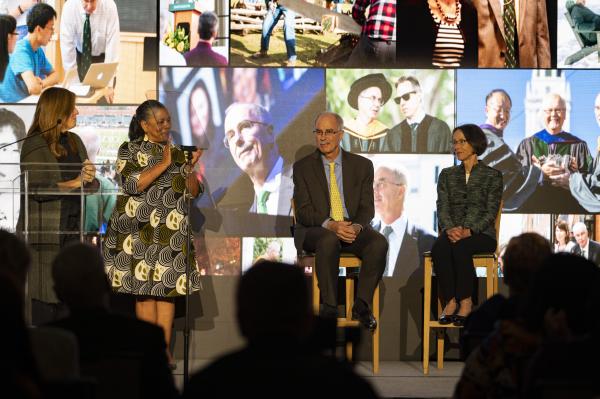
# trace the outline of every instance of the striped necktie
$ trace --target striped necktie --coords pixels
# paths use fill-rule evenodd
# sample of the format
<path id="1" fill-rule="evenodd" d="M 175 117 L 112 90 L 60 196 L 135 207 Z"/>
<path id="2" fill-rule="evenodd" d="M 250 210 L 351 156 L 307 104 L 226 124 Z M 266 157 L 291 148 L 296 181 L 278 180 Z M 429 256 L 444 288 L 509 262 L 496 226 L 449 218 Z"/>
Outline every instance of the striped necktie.
<path id="1" fill-rule="evenodd" d="M 330 185 L 329 189 L 330 193 L 330 204 L 331 210 L 330 217 L 335 221 L 343 221 L 344 219 L 343 207 L 341 197 L 337 183 L 337 179 L 335 173 L 335 165 L 334 161 L 329 163 L 330 177 Z"/>
<path id="2" fill-rule="evenodd" d="M 516 55 L 516 48 L 515 44 L 516 32 L 515 0 L 504 0 L 504 9 L 503 16 L 505 39 L 507 47 L 505 58 L 505 68 L 514 68 L 518 67 Z"/>

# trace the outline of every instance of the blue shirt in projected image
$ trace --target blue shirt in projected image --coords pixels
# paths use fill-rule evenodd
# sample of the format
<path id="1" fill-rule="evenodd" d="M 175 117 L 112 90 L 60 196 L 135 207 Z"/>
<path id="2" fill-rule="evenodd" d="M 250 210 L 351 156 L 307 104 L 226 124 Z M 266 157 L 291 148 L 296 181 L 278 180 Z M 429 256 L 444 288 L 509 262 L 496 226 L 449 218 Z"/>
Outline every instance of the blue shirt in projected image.
<path id="1" fill-rule="evenodd" d="M 34 75 L 43 79 L 52 72 L 53 68 L 41 47 L 34 51 L 27 37 L 17 42 L 14 52 L 10 56 L 4 79 L 0 85 L 0 99 L 3 102 L 17 102 L 28 96 L 29 92 L 25 83 L 21 76 L 22 72 L 32 71 Z"/>

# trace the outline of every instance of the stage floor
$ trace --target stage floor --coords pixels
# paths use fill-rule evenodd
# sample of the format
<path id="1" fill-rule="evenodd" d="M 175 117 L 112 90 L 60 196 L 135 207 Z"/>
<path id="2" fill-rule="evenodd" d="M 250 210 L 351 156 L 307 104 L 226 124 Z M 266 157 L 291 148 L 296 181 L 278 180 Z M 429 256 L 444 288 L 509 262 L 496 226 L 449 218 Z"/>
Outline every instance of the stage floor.
<path id="1" fill-rule="evenodd" d="M 430 362 L 430 374 L 426 376 L 422 373 L 421 362 L 384 361 L 380 363 L 380 373 L 376 376 L 372 375 L 370 362 L 365 361 L 356 363 L 356 370 L 372 384 L 382 398 L 450 398 L 463 368 L 463 362 L 449 361 L 444 362 L 444 369 L 438 371 L 436 362 Z M 176 384 L 180 390 L 183 384 L 183 362 L 178 360 L 178 366 L 174 373 Z M 195 370 L 205 365 L 209 361 L 194 361 L 190 370 Z"/>

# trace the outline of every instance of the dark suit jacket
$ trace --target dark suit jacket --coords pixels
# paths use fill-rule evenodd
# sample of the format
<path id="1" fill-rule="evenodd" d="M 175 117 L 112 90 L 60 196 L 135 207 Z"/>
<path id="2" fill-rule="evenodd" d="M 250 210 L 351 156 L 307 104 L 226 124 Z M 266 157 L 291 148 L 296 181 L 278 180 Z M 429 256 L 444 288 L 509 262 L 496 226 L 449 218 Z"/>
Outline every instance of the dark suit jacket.
<path id="1" fill-rule="evenodd" d="M 397 11 L 396 35 L 397 39 L 397 63 L 403 67 L 424 68 L 432 68 L 432 59 L 438 28 L 433 19 L 426 1 L 420 0 L 403 0 L 398 2 Z M 478 64 L 478 46 L 477 13 L 470 0 L 462 0 L 460 29 L 465 40 L 464 56 L 460 66 L 476 68 Z"/>
<path id="2" fill-rule="evenodd" d="M 600 266 L 600 243 L 597 242 L 592 240 L 589 240 L 589 254 L 586 259 L 588 259 L 598 266 Z M 573 253 L 577 255 L 581 255 L 581 249 L 579 245 L 576 245 L 573 249 Z"/>
<path id="3" fill-rule="evenodd" d="M 316 151 L 294 163 L 293 170 L 295 212 L 297 223 L 295 231 L 295 239 L 296 247 L 301 251 L 304 238 L 303 227 L 320 227 L 324 221 L 330 217 L 330 207 L 329 190 L 320 151 Z M 374 169 L 371 161 L 361 156 L 342 150 L 343 197 L 350 221 L 368 227 L 374 216 L 374 200 L 373 189 Z"/>
<path id="4" fill-rule="evenodd" d="M 451 149 L 451 132 L 449 126 L 443 121 L 430 115 L 426 114 L 424 119 L 417 125 L 417 140 L 416 153 L 450 153 Z M 399 124 L 393 127 L 384 138 L 383 152 L 389 152 L 412 153 L 412 139 L 411 128 L 406 119 Z"/>
<path id="5" fill-rule="evenodd" d="M 50 326 L 64 329 L 73 332 L 78 339 L 82 377 L 96 378 L 102 384 L 98 386 L 98 397 L 111 397 L 115 391 L 130 390 L 129 384 L 136 384 L 128 377 L 129 373 L 138 377 L 137 385 L 133 390 L 140 393 L 139 397 L 163 399 L 178 397 L 166 357 L 166 346 L 162 329 L 146 322 L 118 314 L 112 314 L 103 309 L 94 309 L 81 312 L 73 312 L 69 317 L 53 322 Z M 140 365 L 139 370 L 127 370 L 126 375 L 121 375 L 117 370 L 125 363 Z"/>
<path id="6" fill-rule="evenodd" d="M 468 183 L 465 182 L 465 172 L 463 164 L 443 169 L 439 176 L 437 189 L 438 193 L 437 206 L 440 229 L 442 231 L 458 226 L 470 228 L 474 234 L 483 233 L 496 238 L 495 222 L 502 196 L 503 182 L 501 172 L 487 166 L 480 161 L 473 167 Z"/>

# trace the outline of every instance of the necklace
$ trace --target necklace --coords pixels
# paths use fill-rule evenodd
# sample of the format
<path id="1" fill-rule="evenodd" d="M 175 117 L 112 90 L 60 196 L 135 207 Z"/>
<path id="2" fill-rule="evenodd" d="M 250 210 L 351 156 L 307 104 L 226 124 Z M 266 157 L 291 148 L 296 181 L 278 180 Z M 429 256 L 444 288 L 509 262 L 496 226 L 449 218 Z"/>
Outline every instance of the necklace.
<path id="1" fill-rule="evenodd" d="M 461 5 L 459 0 L 455 0 L 455 12 L 453 16 L 452 16 L 445 14 L 440 4 L 439 0 L 435 0 L 436 5 L 438 9 L 439 10 L 444 22 L 447 24 L 455 24 L 458 19 L 460 15 Z"/>

